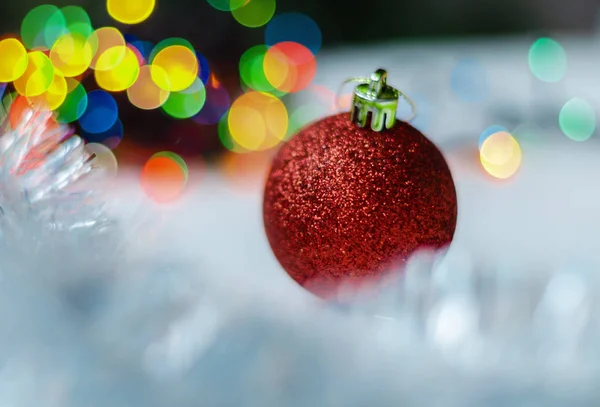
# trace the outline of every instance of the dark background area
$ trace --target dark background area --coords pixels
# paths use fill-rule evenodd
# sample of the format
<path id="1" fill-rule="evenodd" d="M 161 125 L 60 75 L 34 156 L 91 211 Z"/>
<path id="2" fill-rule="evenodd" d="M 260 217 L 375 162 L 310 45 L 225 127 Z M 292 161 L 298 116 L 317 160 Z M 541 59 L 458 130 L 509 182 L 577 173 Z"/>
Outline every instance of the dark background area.
<path id="1" fill-rule="evenodd" d="M 371 0 L 367 1 L 349 0 L 278 0 L 276 13 L 295 11 L 307 14 L 316 21 L 322 31 L 324 49 L 373 42 L 411 42 L 424 39 L 438 40 L 565 31 L 580 35 L 595 31 L 600 0 Z M 90 15 L 94 27 L 109 25 L 118 27 L 121 31 L 155 43 L 169 37 L 182 37 L 187 39 L 208 59 L 212 71 L 227 87 L 234 98 L 239 92 L 238 60 L 245 50 L 264 41 L 264 28 L 249 28 L 241 26 L 228 12 L 219 11 L 211 7 L 206 0 L 158 0 L 156 10 L 147 21 L 136 26 L 122 26 L 108 16 L 104 0 L 58 0 L 51 3 L 58 6 L 77 5 L 84 7 Z M 175 121 L 155 111 L 141 111 L 131 106 L 124 95 L 118 95 L 121 119 L 125 126 L 126 142 L 115 152 L 124 151 L 130 143 L 150 151 L 157 149 L 169 149 L 185 156 L 210 155 L 222 149 L 217 134 L 216 126 L 205 126 Z M 0 27 L 3 33 L 17 33 L 23 18 L 29 10 L 43 3 L 32 0 L 4 2 L 0 16 Z"/>

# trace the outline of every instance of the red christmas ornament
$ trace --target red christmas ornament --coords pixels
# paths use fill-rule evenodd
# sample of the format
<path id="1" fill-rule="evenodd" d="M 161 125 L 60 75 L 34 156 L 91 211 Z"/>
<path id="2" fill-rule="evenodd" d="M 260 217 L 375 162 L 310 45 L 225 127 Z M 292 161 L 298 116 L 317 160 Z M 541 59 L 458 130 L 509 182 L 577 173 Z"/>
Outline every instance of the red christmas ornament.
<path id="1" fill-rule="evenodd" d="M 406 122 L 396 121 L 395 116 L 399 96 L 406 97 L 386 84 L 386 72 L 379 70 L 355 90 L 352 112 L 328 117 L 309 126 L 292 138 L 275 156 L 265 189 L 263 211 L 266 234 L 276 258 L 291 277 L 306 289 L 323 298 L 333 297 L 341 284 L 357 284 L 384 276 L 419 248 L 440 248 L 450 243 L 455 230 L 457 215 L 457 200 L 453 179 L 447 164 L 439 149 L 419 131 Z"/>

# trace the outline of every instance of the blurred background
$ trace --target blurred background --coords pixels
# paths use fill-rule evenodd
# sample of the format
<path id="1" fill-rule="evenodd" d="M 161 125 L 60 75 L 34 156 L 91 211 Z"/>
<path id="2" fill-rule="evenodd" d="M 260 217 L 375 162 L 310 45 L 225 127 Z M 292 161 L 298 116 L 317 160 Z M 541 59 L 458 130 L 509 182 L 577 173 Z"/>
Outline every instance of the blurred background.
<path id="1" fill-rule="evenodd" d="M 331 112 L 321 104 L 309 113 L 305 110 L 294 115 L 289 106 L 294 100 L 316 92 L 331 100 L 338 84 L 348 76 L 366 75 L 379 64 L 399 73 L 397 77 L 403 89 L 426 95 L 425 85 L 440 90 L 434 74 L 443 71 L 448 78 L 443 85 L 450 84 L 452 68 L 438 65 L 449 51 L 456 62 L 462 64 L 464 86 L 489 87 L 489 70 L 499 67 L 507 58 L 497 58 L 487 66 L 482 65 L 486 52 L 500 52 L 507 47 L 515 54 L 519 51 L 512 38 L 526 38 L 524 47 L 530 47 L 537 38 L 553 35 L 593 36 L 597 27 L 599 2 L 592 0 L 561 1 L 523 0 L 494 1 L 452 0 L 441 2 L 433 0 L 405 1 L 374 0 L 369 2 L 345 1 L 251 0 L 254 8 L 244 13 L 239 11 L 251 6 L 220 0 L 197 1 L 185 0 L 159 1 L 147 19 L 137 24 L 125 24 L 110 16 L 104 1 L 59 0 L 53 3 L 56 7 L 81 6 L 89 16 L 93 28 L 115 26 L 147 61 L 155 45 L 168 38 L 186 39 L 201 57 L 199 73 L 208 96 L 198 116 L 177 118 L 161 109 L 141 109 L 131 104 L 125 91 L 113 92 L 123 129 L 119 146 L 111 146 L 119 161 L 143 164 L 154 152 L 165 151 L 174 152 L 188 162 L 221 160 L 234 147 L 227 140 L 227 124 L 218 125 L 233 102 L 246 90 L 270 91 L 288 106 L 286 137 L 308 122 Z M 310 49 L 316 61 L 315 66 L 301 68 L 305 83 L 295 89 L 280 89 L 276 86 L 262 86 L 256 72 L 248 64 L 265 55 L 266 47 L 280 41 L 294 41 Z M 27 0 L 6 3 L 0 17 L 0 29 L 7 35 L 22 35 L 22 23 L 28 12 L 43 3 Z M 98 88 L 90 68 L 80 79 L 87 92 Z M 343 61 L 344 70 L 340 71 L 328 56 L 340 49 L 345 50 Z M 444 97 L 439 94 L 418 99 L 426 117 L 433 99 Z M 511 111 L 501 111 L 509 123 L 499 123 L 503 127 L 521 124 Z M 393 47 L 380 52 L 381 58 L 364 57 L 368 49 L 379 50 L 383 44 Z M 474 126 L 475 138 L 490 125 L 495 121 Z M 418 78 L 400 68 L 417 66 Z M 44 22 L 39 22 L 25 30 L 43 30 Z M 419 54 L 405 55 L 404 49 L 421 50 Z M 464 49 L 464 44 L 478 43 L 477 49 Z M 277 143 L 266 144 L 261 150 L 271 150 Z M 546 60 L 553 64 L 555 56 L 542 55 Z M 494 109 L 502 108 L 502 101 L 495 100 Z M 286 22 L 279 15 L 296 15 Z M 526 66 L 520 73 L 532 76 Z M 526 62 L 526 49 L 519 62 Z M 414 91 L 408 84 L 421 84 Z M 314 88 L 323 84 L 326 90 Z"/>

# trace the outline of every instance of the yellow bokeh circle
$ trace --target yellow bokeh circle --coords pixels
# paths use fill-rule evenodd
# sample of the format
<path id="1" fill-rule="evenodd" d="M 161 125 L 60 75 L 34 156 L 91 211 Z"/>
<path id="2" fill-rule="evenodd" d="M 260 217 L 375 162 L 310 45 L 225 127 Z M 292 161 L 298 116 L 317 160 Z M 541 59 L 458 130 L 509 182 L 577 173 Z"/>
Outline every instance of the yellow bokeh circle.
<path id="1" fill-rule="evenodd" d="M 285 139 L 288 126 L 288 116 L 287 111 L 283 103 L 276 97 L 267 93 L 253 91 L 242 95 L 232 104 L 228 116 L 228 127 L 232 138 L 237 144 L 245 149 L 253 151 L 257 151 L 269 149 L 275 146 Z"/>
<path id="2" fill-rule="evenodd" d="M 181 45 L 172 45 L 158 52 L 152 61 L 151 68 L 151 75 L 153 80 L 161 89 L 172 92 L 178 92 L 189 88 L 194 82 L 197 77 L 198 71 L 198 61 L 196 56 L 193 51 L 186 47 Z M 161 68 L 154 71 L 153 67 Z M 163 74 L 166 74 L 166 78 Z"/>
<path id="3" fill-rule="evenodd" d="M 139 62 L 135 53 L 129 48 L 125 46 L 118 46 L 107 49 L 99 58 L 96 66 L 111 66 L 112 68 L 108 70 L 96 70 L 94 74 L 98 86 L 108 91 L 116 92 L 123 91 L 127 89 L 134 84 L 138 77 L 140 70 Z"/>
<path id="4" fill-rule="evenodd" d="M 146 20 L 152 13 L 156 4 L 156 0 L 107 0 L 107 11 L 110 16 L 117 21 L 126 24 L 137 24 Z"/>
<path id="5" fill-rule="evenodd" d="M 150 110 L 158 108 L 164 104 L 171 93 L 161 88 L 152 80 L 151 67 L 147 65 L 140 67 L 139 75 L 136 81 L 127 91 L 128 98 L 133 105 L 144 110 Z M 153 68 L 155 77 L 161 77 L 160 81 L 169 81 L 166 74 L 159 66 L 154 66 Z"/>
<path id="6" fill-rule="evenodd" d="M 114 61 L 110 61 L 105 58 L 103 62 L 105 64 L 98 66 L 98 61 L 108 49 L 120 46 L 126 46 L 125 38 L 119 30 L 113 27 L 103 27 L 94 31 L 87 40 L 87 43 L 91 49 L 93 54 L 92 60 L 90 64 L 90 68 L 97 70 L 110 70 L 121 61 Z M 120 56 L 124 57 L 124 53 Z"/>
<path id="7" fill-rule="evenodd" d="M 0 55 L 2 56 L 0 59 L 0 82 L 10 82 L 15 80 L 25 73 L 28 65 L 28 56 L 27 51 L 22 43 L 18 40 L 14 38 L 7 38 L 0 41 Z"/>
<path id="8" fill-rule="evenodd" d="M 33 96 L 27 98 L 31 105 L 36 105 L 48 110 L 54 110 L 60 107 L 65 100 L 68 92 L 67 82 L 64 76 L 56 72 L 55 73 L 54 78 L 50 86 L 47 91 L 38 96 Z"/>
<path id="9" fill-rule="evenodd" d="M 66 77 L 74 77 L 80 75 L 88 69 L 92 61 L 93 55 L 92 47 L 84 36 L 80 34 L 75 34 L 69 33 L 60 37 L 54 44 L 50 52 L 50 59 L 55 67 Z"/>
<path id="10" fill-rule="evenodd" d="M 522 159 L 522 152 L 519 143 L 513 136 L 506 132 L 500 131 L 488 137 L 481 146 L 480 155 L 480 160 L 483 167 L 489 174 L 496 178 L 505 179 L 512 177 L 517 172 L 521 165 Z"/>
<path id="11" fill-rule="evenodd" d="M 41 51 L 33 51 L 28 54 L 28 65 L 23 75 L 13 82 L 16 90 L 20 94 L 27 97 L 33 97 L 41 95 L 49 89 L 54 79 L 55 70 L 53 65 L 49 58 Z"/>

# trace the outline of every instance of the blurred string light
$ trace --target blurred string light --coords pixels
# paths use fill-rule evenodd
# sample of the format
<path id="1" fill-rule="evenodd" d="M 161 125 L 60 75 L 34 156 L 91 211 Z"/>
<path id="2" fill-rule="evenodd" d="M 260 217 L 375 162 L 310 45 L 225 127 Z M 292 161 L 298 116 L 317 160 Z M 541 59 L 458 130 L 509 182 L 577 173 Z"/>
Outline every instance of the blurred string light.
<path id="1" fill-rule="evenodd" d="M 228 115 L 228 123 L 229 131 L 233 140 L 240 146 L 249 151 L 258 151 L 272 148 L 285 139 L 288 127 L 288 116 L 286 108 L 282 102 L 276 97 L 267 93 L 251 91 L 240 96 L 233 102 Z"/>
<path id="2" fill-rule="evenodd" d="M 275 14 L 276 6 L 276 0 L 246 0 L 240 7 L 232 8 L 231 13 L 237 22 L 246 27 L 253 28 L 261 27 L 268 23 Z"/>
<path id="3" fill-rule="evenodd" d="M 596 125 L 596 119 L 594 110 L 584 99 L 574 98 L 565 103 L 559 114 L 559 125 L 563 133 L 572 140 L 577 141 L 586 141 L 593 135 Z"/>
<path id="4" fill-rule="evenodd" d="M 120 61 L 118 59 L 114 60 L 110 60 L 105 58 L 101 61 L 99 61 L 106 51 L 115 47 L 124 47 L 126 44 L 124 37 L 120 31 L 113 27 L 102 27 L 95 30 L 87 39 L 88 46 L 93 50 L 93 57 L 90 63 L 90 68 L 97 70 L 109 70 Z"/>
<path id="5" fill-rule="evenodd" d="M 257 91 L 264 92 L 268 92 L 278 96 L 284 95 L 286 92 L 280 92 L 270 83 L 265 74 L 264 64 L 265 56 L 269 49 L 269 47 L 265 45 L 258 45 L 252 47 L 244 52 L 240 59 L 239 68 L 242 84 L 248 88 Z"/>
<path id="6" fill-rule="evenodd" d="M 143 110 L 150 110 L 158 108 L 165 103 L 169 96 L 170 92 L 160 88 L 152 79 L 150 66 L 146 65 L 141 67 L 137 79 L 132 86 L 127 89 L 127 95 L 131 104 Z M 163 75 L 166 81 L 166 73 L 159 67 L 154 67 L 155 75 Z"/>
<path id="7" fill-rule="evenodd" d="M 234 10 L 243 6 L 251 0 L 207 0 L 210 5 L 214 8 L 220 11 L 230 11 Z"/>
<path id="8" fill-rule="evenodd" d="M 141 177 L 141 186 L 146 195 L 158 203 L 167 203 L 175 201 L 181 196 L 185 189 L 188 179 L 188 169 L 184 160 L 176 154 L 171 152 L 161 152 L 154 155 L 147 161 L 142 170 Z"/>
<path id="9" fill-rule="evenodd" d="M 88 42 L 86 37 L 77 33 L 68 33 L 56 39 L 58 40 L 52 45 L 49 56 L 52 63 L 56 69 L 60 71 L 61 75 L 68 77 L 75 77 L 82 74 L 89 68 L 92 61 L 94 51 Z"/>
<path id="10" fill-rule="evenodd" d="M 533 43 L 529 51 L 528 60 L 530 69 L 533 75 L 540 80 L 546 82 L 559 82 L 565 75 L 567 67 L 567 56 L 562 46 L 555 40 L 548 38 L 540 38 Z"/>
<path id="11" fill-rule="evenodd" d="M 150 55 L 155 46 L 152 42 L 148 41 L 140 40 L 134 40 L 128 43 L 136 49 L 137 49 L 143 58 L 145 62 L 148 62 L 150 58 Z"/>
<path id="12" fill-rule="evenodd" d="M 0 41 L 0 55 L 3 55 L 0 59 L 0 82 L 11 82 L 22 76 L 26 71 L 28 64 L 28 54 L 26 49 L 20 41 L 14 38 L 7 38 Z"/>
<path id="13" fill-rule="evenodd" d="M 0 41 L 0 84 L 11 82 L 16 91 L 4 96 L 0 112 L 5 118 L 15 102 L 41 105 L 56 112 L 58 123 L 79 124 L 81 135 L 101 153 L 116 147 L 122 139 L 124 131 L 117 104 L 110 92 L 124 92 L 132 105 L 144 110 L 159 109 L 175 119 L 190 119 L 199 124 L 218 124 L 219 135 L 224 145 L 232 151 L 247 152 L 267 150 L 286 140 L 297 128 L 336 109 L 333 93 L 325 88 L 311 87 L 316 71 L 315 57 L 322 45 L 322 33 L 313 19 L 301 13 L 285 13 L 275 16 L 276 0 L 207 0 L 215 9 L 229 12 L 242 25 L 253 28 L 265 26 L 265 44 L 251 48 L 240 59 L 240 73 L 244 93 L 232 101 L 230 94 L 213 73 L 205 57 L 183 38 L 169 38 L 154 44 L 109 26 L 94 29 L 87 12 L 79 6 L 58 7 L 44 4 L 31 10 L 21 24 L 20 37 L 6 38 Z M 124 24 L 137 24 L 146 20 L 156 8 L 156 0 L 106 0 L 107 11 L 114 20 Z M 145 173 L 157 175 L 153 168 L 177 166 L 187 182 L 187 168 L 179 156 L 163 153 L 149 160 Z M 308 89 L 315 94 L 316 102 L 300 106 L 290 115 L 279 97 Z M 99 89 L 88 93 L 81 82 L 91 72 Z M 115 159 L 111 152 L 107 159 Z"/>
<path id="14" fill-rule="evenodd" d="M 62 123 L 71 123 L 77 121 L 83 114 L 86 111 L 88 103 L 88 95 L 83 85 L 73 78 L 67 78 L 66 80 L 68 92 L 62 104 L 56 109 L 57 115 L 57 120 Z"/>
<path id="15" fill-rule="evenodd" d="M 316 73 L 316 61 L 312 52 L 303 45 L 293 42 L 282 42 L 269 47 L 261 45 L 250 48 L 243 54 L 240 60 L 240 73 L 242 81 L 248 88 L 258 91 L 272 93 L 278 97 L 288 93 L 301 91 L 311 84 Z"/>
<path id="16" fill-rule="evenodd" d="M 66 98 L 68 90 L 66 80 L 63 76 L 56 72 L 55 72 L 50 86 L 42 93 L 36 96 L 28 96 L 27 99 L 30 105 L 41 106 L 50 110 L 55 110 L 63 104 Z"/>
<path id="17" fill-rule="evenodd" d="M 87 142 L 92 143 L 97 143 L 102 144 L 111 149 L 116 148 L 122 139 L 124 132 L 124 128 L 121 120 L 117 118 L 114 124 L 107 130 L 102 132 L 96 133 L 87 131 L 82 129 L 80 136 L 84 138 Z"/>
<path id="18" fill-rule="evenodd" d="M 177 92 L 185 90 L 194 84 L 197 78 L 199 64 L 195 54 L 192 50 L 185 46 L 181 45 L 170 45 L 161 50 L 150 60 L 151 64 L 151 75 L 153 80 L 161 89 L 172 92 Z M 159 68 L 157 71 L 155 67 Z"/>
<path id="19" fill-rule="evenodd" d="M 187 119 L 199 113 L 203 106 L 206 100 L 206 92 L 202 81 L 196 77 L 193 83 L 188 88 L 178 92 L 172 92 L 162 106 L 162 109 L 170 116 L 177 119 Z"/>
<path id="20" fill-rule="evenodd" d="M 146 20 L 153 12 L 156 4 L 156 0 L 107 0 L 106 4 L 108 13 L 113 19 L 124 24 L 138 24 Z"/>
<path id="21" fill-rule="evenodd" d="M 47 91 L 51 85 L 54 79 L 55 69 L 50 59 L 42 51 L 33 51 L 28 54 L 28 65 L 23 75 L 21 76 L 13 82 L 15 88 L 20 95 L 27 96 L 38 96 Z"/>
<path id="22" fill-rule="evenodd" d="M 483 145 L 486 140 L 491 136 L 497 133 L 505 132 L 508 133 L 508 130 L 503 126 L 496 124 L 495 124 L 486 128 L 480 135 L 478 141 L 478 147 L 481 152 L 481 150 Z"/>
<path id="23" fill-rule="evenodd" d="M 503 131 L 499 131 L 486 138 L 481 147 L 480 152 L 480 162 L 487 173 L 496 178 L 503 179 L 507 179 L 513 176 L 517 172 L 521 165 L 522 158 L 522 154 L 520 146 L 516 139 L 510 133 Z"/>
<path id="24" fill-rule="evenodd" d="M 280 42 L 270 47 L 266 52 L 263 63 L 263 67 L 266 78 L 273 87 L 280 91 L 288 93 L 297 92 L 307 87 L 312 81 L 316 73 L 316 61 L 312 52 L 307 48 L 299 43 L 291 42 Z"/>
<path id="25" fill-rule="evenodd" d="M 466 58 L 458 61 L 456 65 L 452 68 L 450 81 L 452 90 L 457 97 L 463 101 L 472 103 L 484 101 L 489 94 L 489 82 L 487 72 L 482 64 L 474 59 Z"/>
<path id="26" fill-rule="evenodd" d="M 267 46 L 273 46 L 279 43 L 286 42 L 294 42 L 302 45 L 307 48 L 315 55 L 318 53 L 322 45 L 322 35 L 319 27 L 314 20 L 303 14 L 294 12 L 292 13 L 285 13 L 275 16 L 267 25 L 265 31 L 265 42 Z"/>
<path id="27" fill-rule="evenodd" d="M 26 48 L 33 50 L 46 50 L 50 49 L 55 40 L 63 33 L 67 26 L 67 23 L 64 15 L 59 8 L 53 5 L 41 5 L 29 11 L 22 21 L 21 28 L 21 39 Z"/>
<path id="28" fill-rule="evenodd" d="M 87 107 L 85 111 L 79 119 L 79 123 L 83 131 L 90 133 L 101 133 L 110 129 L 116 121 L 118 117 L 118 107 L 116 101 L 110 93 L 102 90 L 95 90 L 88 93 Z"/>
<path id="29" fill-rule="evenodd" d="M 115 92 L 124 91 L 133 85 L 137 79 L 140 71 L 140 67 L 138 58 L 132 50 L 125 46 L 115 46 L 105 51 L 100 57 L 97 62 L 97 67 L 111 67 L 110 69 L 102 70 L 97 69 L 94 73 L 97 85 L 108 91 Z"/>

